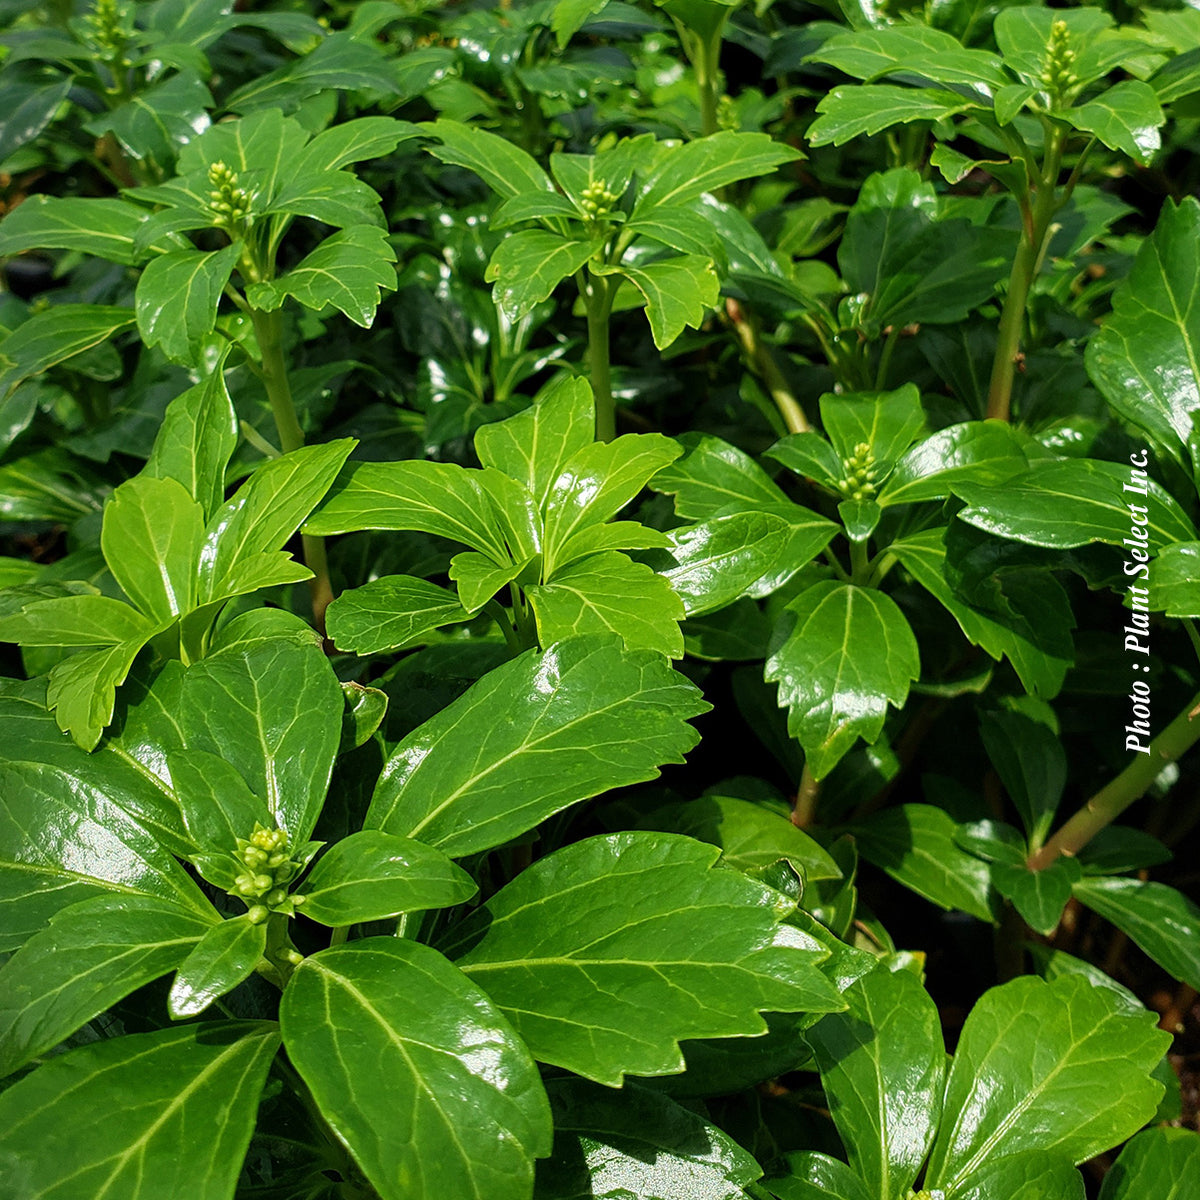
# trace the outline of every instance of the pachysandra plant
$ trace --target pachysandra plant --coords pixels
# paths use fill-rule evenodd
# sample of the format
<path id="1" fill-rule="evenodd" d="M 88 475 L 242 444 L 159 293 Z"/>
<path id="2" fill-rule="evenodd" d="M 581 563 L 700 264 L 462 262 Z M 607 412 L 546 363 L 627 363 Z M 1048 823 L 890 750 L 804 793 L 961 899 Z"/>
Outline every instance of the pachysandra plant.
<path id="1" fill-rule="evenodd" d="M 912 4 L 715 0 L 519 0 L 495 6 L 98 0 L 0 5 L 0 1195 L 6 1200 L 817 1200 L 1189 1200 L 1200 1166 L 1191 1059 L 1200 984 L 1200 910 L 1189 893 L 1200 704 L 1200 307 L 1195 105 L 1200 79 L 1200 13 L 1091 6 Z"/>

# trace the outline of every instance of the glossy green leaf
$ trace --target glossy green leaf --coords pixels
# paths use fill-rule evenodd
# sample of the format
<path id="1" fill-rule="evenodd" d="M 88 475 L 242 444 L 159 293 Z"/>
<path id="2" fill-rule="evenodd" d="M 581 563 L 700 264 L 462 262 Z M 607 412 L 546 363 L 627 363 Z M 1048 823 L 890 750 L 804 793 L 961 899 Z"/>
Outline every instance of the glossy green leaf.
<path id="1" fill-rule="evenodd" d="M 1044 86 L 1042 78 L 1053 24 L 1060 20 L 1066 25 L 1069 47 L 1078 54 L 1100 33 L 1113 24 L 1113 17 L 1103 9 L 1087 8 L 1057 11 L 1034 6 L 1021 6 L 999 12 L 994 24 L 994 34 L 1007 66 L 1023 76 L 1033 85 Z"/>
<path id="2" fill-rule="evenodd" d="M 179 176 L 186 176 L 194 172 L 206 174 L 212 164 L 222 162 L 253 185 L 256 200 L 255 211 L 273 198 L 281 181 L 290 177 L 302 153 L 307 138 L 304 128 L 295 120 L 285 116 L 279 107 L 268 107 L 238 119 L 217 122 L 181 149 L 178 164 Z"/>
<path id="3" fill-rule="evenodd" d="M 766 451 L 766 455 L 802 477 L 812 480 L 829 491 L 840 492 L 840 484 L 845 475 L 845 468 L 838 454 L 822 434 L 809 430 L 782 438 Z"/>
<path id="4" fill-rule="evenodd" d="M 680 1038 L 751 1035 L 765 1031 L 760 1011 L 829 1011 L 842 1005 L 837 993 L 816 966 L 826 955 L 814 942 L 780 922 L 793 905 L 785 897 L 734 871 L 712 870 L 720 851 L 689 839 L 659 833 L 627 833 L 591 838 L 562 849 L 532 865 L 447 937 L 442 949 L 506 1013 L 536 1058 L 616 1087 L 624 1074 L 665 1075 L 684 1069 Z"/>
<path id="5" fill-rule="evenodd" d="M 572 239 L 544 230 L 525 230 L 509 234 L 499 245 L 487 266 L 486 281 L 497 283 L 496 300 L 510 320 L 517 321 L 529 314 L 535 307 L 550 296 L 559 283 L 579 270 L 595 251 L 596 247 L 592 241 Z"/>
<path id="6" fill-rule="evenodd" d="M 737 181 L 765 174 L 783 164 L 799 157 L 798 152 L 764 134 L 725 130 L 686 142 L 661 157 L 658 169 L 653 171 L 634 208 L 632 219 L 642 218 L 660 207 L 682 204 Z"/>
<path id="7" fill-rule="evenodd" d="M 1022 863 L 993 862 L 991 866 L 991 878 L 998 892 L 1009 899 L 1031 929 L 1046 936 L 1053 935 L 1072 893 L 1072 887 L 1081 877 L 1081 868 L 1077 861 L 1070 859 L 1060 859 L 1043 870 L 1031 871 Z"/>
<path id="8" fill-rule="evenodd" d="M 946 1057 L 937 1007 L 916 976 L 907 971 L 893 972 L 880 967 L 859 980 L 846 994 L 849 1011 L 829 1014 L 804 1036 L 814 1051 L 831 1113 L 847 1151 L 850 1166 L 863 1180 L 872 1194 L 897 1197 L 913 1184 L 930 1148 L 940 1116 Z"/>
<path id="9" fill-rule="evenodd" d="M 1111 922 L 1134 941 L 1140 948 L 1173 976 L 1193 987 L 1200 983 L 1200 907 L 1178 890 L 1163 884 L 1132 879 L 1102 877 L 1081 879 L 1072 890 L 1079 901 Z"/>
<path id="10" fill-rule="evenodd" d="M 356 464 L 343 472 L 305 526 L 305 532 L 322 535 L 365 529 L 395 529 L 414 530 L 454 539 L 490 556 L 497 564 L 510 561 L 488 494 L 480 482 L 480 473 L 451 464 L 412 460 L 385 464 L 370 463 Z"/>
<path id="11" fill-rule="evenodd" d="M 465 167 L 479 175 L 499 196 L 512 197 L 528 192 L 555 192 L 551 179 L 531 156 L 507 139 L 481 129 L 467 126 L 455 121 L 443 119 L 420 126 L 423 130 L 440 139 L 440 144 L 429 147 L 430 152 L 442 162 Z"/>
<path id="12" fill-rule="evenodd" d="M 1070 1162 L 1042 1153 L 1026 1153 L 1004 1158 L 985 1166 L 967 1179 L 952 1194 L 955 1200 L 991 1200 L 999 1196 L 1017 1196 L 1029 1200 L 1085 1200 L 1086 1193 L 1083 1178 Z"/>
<path id="13" fill-rule="evenodd" d="M 829 580 L 810 587 L 789 604 L 777 635 L 778 647 L 767 660 L 765 679 L 780 683 L 779 703 L 789 708 L 789 732 L 802 743 L 811 772 L 820 780 L 832 769 L 860 736 L 870 745 L 880 734 L 889 703 L 898 707 L 906 701 L 910 682 L 918 676 L 920 667 L 917 643 L 908 624 L 895 602 L 883 593 Z"/>
<path id="14" fill-rule="evenodd" d="M 963 1028 L 946 1088 L 943 1121 L 928 1165 L 927 1184 L 954 1194 L 974 1173 L 995 1160 L 1029 1152 L 1078 1163 L 1127 1138 L 1153 1115 L 1162 1087 L 1148 1077 L 1169 1043 L 1169 1036 L 1156 1028 L 1153 1014 L 1129 1015 L 1110 996 L 1079 977 L 1066 976 L 1051 983 L 1027 976 L 990 990 L 976 1003 Z"/>
<path id="15" fill-rule="evenodd" d="M 320 311 L 332 306 L 365 329 L 372 325 L 382 292 L 396 287 L 395 253 L 387 239 L 386 231 L 368 223 L 344 229 L 327 238 L 303 260 L 282 276 L 272 281 L 252 284 L 247 288 L 247 301 L 254 306 L 270 312 L 280 307 L 286 297 L 291 296 L 308 308 Z"/>
<path id="16" fill-rule="evenodd" d="M 899 168 L 868 177 L 848 217 L 837 260 L 849 290 L 868 295 L 864 316 L 874 337 L 891 323 L 944 323 L 962 320 L 973 309 L 990 298 L 1000 280 L 1008 274 L 1015 245 L 1015 233 L 972 223 L 963 217 L 942 215 L 934 187 L 911 168 Z"/>
<path id="17" fill-rule="evenodd" d="M 541 643 L 546 646 L 578 634 L 617 634 L 628 649 L 652 649 L 674 659 L 683 657 L 683 637 L 678 624 L 685 614 L 685 607 L 669 579 L 616 550 L 593 554 L 556 571 L 549 582 L 524 589 L 534 611 Z"/>
<path id="18" fill-rule="evenodd" d="M 1159 128 L 1167 122 L 1155 90 L 1147 83 L 1137 80 L 1124 80 L 1083 104 L 1066 110 L 1065 116 L 1075 128 L 1093 134 L 1102 144 L 1127 155 L 1142 166 L 1147 166 L 1162 146 Z"/>
<path id="19" fill-rule="evenodd" d="M 175 968 L 213 924 L 196 913 L 152 896 L 108 894 L 83 901 L 57 913 L 47 928 L 29 939 L 0 970 L 0 1077 L 6 1076 L 45 1053 L 134 990 Z"/>
<path id="20" fill-rule="evenodd" d="M 65 304 L 54 306 L 31 316 L 0 342 L 0 394 L 7 393 L 23 381 L 111 340 L 115 335 L 135 322 L 135 313 L 127 308 L 82 304 Z"/>
<path id="21" fill-rule="evenodd" d="M 144 642 L 155 632 L 155 625 L 126 603 L 102 595 L 84 594 L 42 600 L 26 605 L 18 612 L 0 619 L 0 640 L 9 641 L 25 646 L 91 646 L 112 645 L 138 639 Z"/>
<path id="22" fill-rule="evenodd" d="M 979 104 L 957 93 L 936 89 L 902 87 L 890 85 L 835 86 L 817 105 L 818 119 L 809 127 L 808 138 L 813 147 L 827 144 L 840 145 L 863 134 L 873 135 L 896 125 L 920 121 L 935 121 L 965 112 Z"/>
<path id="23" fill-rule="evenodd" d="M 219 301 L 241 251 L 240 242 L 215 252 L 175 251 L 154 258 L 143 271 L 136 291 L 136 311 L 139 332 L 146 346 L 161 346 L 163 352 L 171 361 L 189 366 L 197 364 L 201 348 L 215 326 Z"/>
<path id="24" fill-rule="evenodd" d="M 31 249 L 40 250 L 63 249 L 80 251 L 126 265 L 136 263 L 141 256 L 134 252 L 134 235 L 146 211 L 123 200 L 35 195 L 28 197 L 0 222 L 0 255 L 9 256 Z"/>
<path id="25" fill-rule="evenodd" d="M 1145 1196 L 1153 1196 L 1160 1200 L 1196 1200 L 1200 1195 L 1200 1137 L 1193 1130 L 1165 1127 L 1159 1127 L 1142 1131 L 1128 1143 L 1106 1175 L 1100 1195 L 1101 1200 L 1132 1200 Z"/>
<path id="26" fill-rule="evenodd" d="M 273 1023 L 222 1022 L 198 1024 L 105 1040 L 51 1060 L 0 1094 L 0 1191 L 16 1200 L 71 1200 L 107 1196 L 141 1200 L 227 1200 L 233 1193 L 253 1131 L 260 1095 L 280 1038 Z M 195 1136 L 198 1125 L 212 1131 L 204 1138 Z"/>
<path id="27" fill-rule="evenodd" d="M 455 594 L 423 579 L 404 575 L 387 575 L 341 594 L 330 606 L 327 612 L 328 635 L 340 650 L 363 654 L 396 650 L 418 643 L 434 630 L 444 625 L 468 620 L 471 614 L 464 610 Z"/>
<path id="28" fill-rule="evenodd" d="M 374 830 L 363 830 L 339 841 L 325 853 L 302 883 L 304 915 L 332 927 L 393 917 L 406 912 L 443 908 L 466 902 L 479 890 L 469 875 L 439 851 L 423 843 Z"/>
<path id="29" fill-rule="evenodd" d="M 544 538 L 544 571 L 552 577 L 559 553 L 576 531 L 608 520 L 628 504 L 655 474 L 680 454 L 678 443 L 659 434 L 626 434 L 610 442 L 591 442 L 571 456 L 552 485 L 545 503 Z"/>
<path id="30" fill-rule="evenodd" d="M 586 379 L 563 376 L 538 394 L 531 407 L 503 421 L 485 425 L 476 433 L 475 448 L 482 465 L 499 470 L 526 487 L 541 510 L 552 485 L 573 455 L 594 440 L 594 403 L 590 385 Z"/>
<path id="31" fill-rule="evenodd" d="M 266 925 L 252 923 L 246 915 L 222 921 L 209 929 L 179 966 L 168 996 L 167 1007 L 172 1018 L 181 1019 L 197 1015 L 248 977 L 261 959 L 266 945 Z"/>
<path id="32" fill-rule="evenodd" d="M 708 309 L 716 305 L 719 291 L 719 282 L 710 259 L 695 254 L 663 260 L 636 267 L 629 264 L 620 268 L 620 273 L 630 280 L 646 301 L 646 311 L 655 345 L 660 350 L 667 348 L 677 339 L 686 327 L 699 328 Z"/>
<path id="33" fill-rule="evenodd" d="M 319 445 L 305 446 L 262 464 L 226 504 L 222 505 L 208 522 L 198 584 L 198 598 L 203 602 L 216 596 L 219 586 L 236 566 L 258 554 L 279 548 L 306 518 L 329 489 L 356 442 L 348 438 Z"/>
<path id="34" fill-rule="evenodd" d="M 206 522 L 224 502 L 225 471 L 238 439 L 237 420 L 222 369 L 218 368 L 205 379 L 176 398 L 168 405 L 143 473 L 146 477 L 177 480 L 201 507 Z"/>
<path id="35" fill-rule="evenodd" d="M 1022 817 L 1027 834 L 1039 845 L 1045 839 L 1067 780 L 1067 760 L 1060 741 L 1046 726 L 1018 713 L 999 711 L 981 716 L 981 733 L 989 758 Z"/>
<path id="36" fill-rule="evenodd" d="M 670 532 L 670 550 L 676 564 L 663 573 L 682 600 L 689 617 L 720 609 L 742 596 L 762 597 L 779 588 L 827 545 L 838 531 L 836 524 L 786 500 L 767 509 L 728 512 Z"/>
<path id="37" fill-rule="evenodd" d="M 779 1200 L 820 1200 L 825 1197 L 835 1200 L 874 1200 L 865 1183 L 846 1163 L 819 1152 L 806 1151 L 789 1155 L 787 1164 L 791 1173 L 786 1176 L 773 1176 L 766 1181 L 766 1187 Z"/>
<path id="38" fill-rule="evenodd" d="M 1131 536 L 1131 501 L 1145 509 L 1138 524 L 1147 534 L 1146 545 L 1152 555 L 1173 542 L 1197 540 L 1196 531 L 1177 501 L 1151 479 L 1148 484 L 1148 495 L 1135 497 L 1123 487 L 1132 480 L 1128 466 L 1091 459 L 1039 460 L 1024 473 L 998 485 L 957 482 L 953 489 L 968 505 L 958 513 L 960 519 L 996 535 L 1044 547 L 1067 549 L 1098 541 L 1119 546 Z"/>
<path id="39" fill-rule="evenodd" d="M 653 490 L 674 495 L 676 512 L 680 517 L 702 520 L 734 505 L 751 508 L 781 504 L 788 498 L 746 452 L 716 437 L 691 433 L 677 439 L 685 451 L 682 457 L 660 470 L 651 481 Z"/>
<path id="40" fill-rule="evenodd" d="M 913 24 L 841 32 L 831 37 L 808 59 L 834 67 L 855 78 L 869 80 L 900 73 L 919 76 L 939 84 L 985 85 L 993 89 L 1003 88 L 1009 81 L 996 55 L 983 50 L 965 49 L 953 35 L 927 26 Z"/>
<path id="41" fill-rule="evenodd" d="M 175 479 L 140 476 L 119 486 L 105 505 L 101 547 L 114 578 L 139 609 L 157 622 L 167 622 L 195 607 L 195 575 L 204 536 L 204 514 L 202 508 Z"/>
<path id="42" fill-rule="evenodd" d="M 458 589 L 458 601 L 467 614 L 475 614 L 502 589 L 522 575 L 533 560 L 533 556 L 514 562 L 498 565 L 486 555 L 471 551 L 464 551 L 452 557 L 448 575 Z"/>
<path id="43" fill-rule="evenodd" d="M 882 475 L 921 432 L 925 420 L 918 390 L 913 384 L 907 384 L 891 392 L 828 394 L 821 398 L 820 406 L 822 422 L 834 450 L 845 461 L 855 458 L 860 445 L 867 446 Z"/>
<path id="44" fill-rule="evenodd" d="M 1152 611 L 1163 611 L 1171 617 L 1200 617 L 1200 542 L 1182 542 L 1164 547 L 1154 559 L 1149 581 L 1148 607 Z"/>
<path id="45" fill-rule="evenodd" d="M 277 638 L 252 645 L 225 649 L 192 666 L 186 676 L 180 702 L 180 719 L 189 747 L 223 757 L 267 806 L 274 825 L 287 831 L 293 848 L 307 840 L 322 806 L 340 736 L 342 703 L 341 690 L 325 655 L 317 645 L 300 646 Z"/>
<path id="46" fill-rule="evenodd" d="M 494 670 L 402 742 L 390 758 L 375 790 L 365 824 L 397 835 L 415 837 L 457 857 L 504 843 L 564 807 L 609 789 L 657 777 L 660 764 L 680 761 L 698 738 L 685 721 L 707 709 L 697 689 L 651 651 L 624 651 L 616 638 L 574 638 L 541 652 L 528 652 Z"/>
<path id="47" fill-rule="evenodd" d="M 871 820 L 853 830 L 863 857 L 886 872 L 904 886 L 944 909 L 964 911 L 988 923 L 994 920 L 990 898 L 990 879 L 987 864 L 963 850 L 954 841 L 956 823 L 945 810 L 932 805 L 910 803 L 887 809 L 872 816 Z"/>
<path id="48" fill-rule="evenodd" d="M 898 459 L 878 498 L 881 506 L 945 498 L 950 495 L 954 482 L 963 480 L 987 484 L 999 484 L 1025 470 L 1029 464 L 1011 424 L 996 420 L 966 422 L 943 429 L 913 446 Z"/>
<path id="49" fill-rule="evenodd" d="M 794 864 L 806 880 L 838 879 L 841 875 L 840 868 L 826 850 L 809 835 L 792 824 L 785 804 L 776 805 L 722 793 L 722 785 L 718 784 L 704 795 L 695 799 L 658 807 L 640 822 L 640 827 L 682 834 L 719 847 L 724 861 L 744 872 L 770 866 L 782 859 Z"/>
<path id="50" fill-rule="evenodd" d="M 486 1200 L 528 1200 L 533 1183 L 533 1159 L 550 1153 L 551 1113 L 538 1071 L 526 1048 L 487 997 L 434 950 L 407 939 L 372 938 L 322 951 L 301 963 L 282 998 L 280 1016 L 287 1053 L 311 1090 L 326 1120 L 347 1146 L 383 1200 L 444 1200 L 449 1196 Z M 364 1081 L 387 1078 L 387 1088 L 363 1086 Z"/>
<path id="51" fill-rule="evenodd" d="M 534 1200 L 575 1200 L 580 1197 L 613 1198 L 635 1195 L 641 1200 L 669 1200 L 678 1195 L 681 1181 L 686 1180 L 689 1200 L 743 1200 L 742 1187 L 762 1174 L 757 1162 L 724 1131 L 664 1095 L 627 1083 L 618 1093 L 580 1080 L 558 1079 L 547 1084 L 554 1117 L 555 1140 L 553 1157 L 539 1165 Z"/>
<path id="52" fill-rule="evenodd" d="M 1008 613 L 986 613 L 962 601 L 946 581 L 944 531 L 935 527 L 893 542 L 889 549 L 921 585 L 935 597 L 955 619 L 966 638 L 997 660 L 1008 658 L 1027 690 L 1048 699 L 1058 694 L 1075 656 L 1071 631 L 1075 622 L 1067 595 L 1055 579 L 1046 574 L 1011 582 L 1007 590 Z"/>
<path id="53" fill-rule="evenodd" d="M 1200 266 L 1200 204 L 1189 197 L 1178 205 L 1169 202 L 1164 206 L 1153 234 L 1143 242 L 1128 277 L 1113 293 L 1113 312 L 1087 346 L 1087 368 L 1090 376 L 1118 415 L 1150 434 L 1168 452 L 1180 460 L 1191 436 L 1200 402 L 1200 309 L 1195 302 Z"/>
<path id="54" fill-rule="evenodd" d="M 10 78 L 0 88 L 0 161 L 6 160 L 17 150 L 35 139 L 52 120 L 70 91 L 73 80 L 54 71 L 22 79 L 10 64 Z"/>

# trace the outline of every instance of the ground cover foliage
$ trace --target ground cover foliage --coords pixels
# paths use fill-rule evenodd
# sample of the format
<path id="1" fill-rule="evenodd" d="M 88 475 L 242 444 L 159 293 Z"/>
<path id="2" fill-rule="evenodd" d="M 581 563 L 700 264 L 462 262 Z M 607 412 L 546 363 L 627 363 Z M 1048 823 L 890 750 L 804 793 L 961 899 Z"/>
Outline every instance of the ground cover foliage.
<path id="1" fill-rule="evenodd" d="M 1197 848 L 1200 717 L 1200 201 L 1200 12 L 1186 4 L 673 0 L 539 0 L 523 3 L 0 0 L 0 644 L 0 1194 L 13 1200 L 1014 1200 L 1200 1198 Z"/>

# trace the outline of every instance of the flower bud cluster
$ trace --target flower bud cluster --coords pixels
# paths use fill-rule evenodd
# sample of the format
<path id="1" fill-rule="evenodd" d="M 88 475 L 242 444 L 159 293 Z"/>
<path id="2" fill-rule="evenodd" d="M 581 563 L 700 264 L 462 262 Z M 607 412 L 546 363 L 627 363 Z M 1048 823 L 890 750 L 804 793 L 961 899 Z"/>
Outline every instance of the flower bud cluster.
<path id="1" fill-rule="evenodd" d="M 917 1192 L 910 1190 L 906 1194 L 905 1200 L 944 1200 L 944 1191 L 937 1189 L 931 1191 L 922 1189 L 921 1191 Z"/>
<path id="2" fill-rule="evenodd" d="M 580 206 L 589 222 L 601 221 L 609 215 L 620 198 L 619 194 L 608 191 L 606 181 L 594 181 L 585 188 L 581 195 Z"/>
<path id="3" fill-rule="evenodd" d="M 92 10 L 83 17 L 83 26 L 87 39 L 103 61 L 112 62 L 120 58 L 132 34 L 132 23 L 129 8 L 118 0 L 97 0 Z"/>
<path id="4" fill-rule="evenodd" d="M 209 195 L 209 207 L 213 215 L 213 224 L 232 230 L 243 223 L 249 214 L 253 197 L 250 192 L 238 185 L 238 174 L 223 162 L 215 162 L 209 167 L 208 178 L 212 190 Z"/>
<path id="5" fill-rule="evenodd" d="M 736 131 L 741 130 L 741 118 L 736 105 L 732 98 L 727 95 L 722 95 L 718 101 L 716 118 L 719 130 Z"/>
<path id="6" fill-rule="evenodd" d="M 844 478 L 838 482 L 838 489 L 849 499 L 861 500 L 870 498 L 875 495 L 877 473 L 874 456 L 868 443 L 856 444 L 852 457 L 843 459 Z"/>
<path id="7" fill-rule="evenodd" d="M 280 829 L 268 830 L 257 824 L 250 839 L 237 839 L 237 858 L 246 870 L 236 877 L 231 893 L 243 899 L 249 907 L 249 919 L 256 924 L 266 921 L 271 912 L 279 912 L 292 916 L 296 907 L 304 902 L 304 896 L 288 893 L 286 886 L 300 871 L 301 865 L 290 858 L 287 834 Z"/>
<path id="8" fill-rule="evenodd" d="M 1053 94 L 1061 95 L 1078 81 L 1078 77 L 1075 73 L 1076 53 L 1069 45 L 1070 35 L 1066 21 L 1056 20 L 1052 24 L 1045 62 L 1042 73 L 1042 81 Z"/>

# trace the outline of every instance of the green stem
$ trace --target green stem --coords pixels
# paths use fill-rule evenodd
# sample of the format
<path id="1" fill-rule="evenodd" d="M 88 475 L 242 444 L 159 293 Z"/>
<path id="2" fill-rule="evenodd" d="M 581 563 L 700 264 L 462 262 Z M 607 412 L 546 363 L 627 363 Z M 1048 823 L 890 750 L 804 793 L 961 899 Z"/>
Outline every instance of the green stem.
<path id="1" fill-rule="evenodd" d="M 522 646 L 516 631 L 499 602 L 492 598 L 484 606 L 484 611 L 494 620 L 504 637 L 509 650 L 514 656 L 522 651 Z"/>
<path id="2" fill-rule="evenodd" d="M 588 336 L 588 363 L 595 403 L 597 440 L 608 442 L 616 437 L 615 406 L 611 384 L 609 337 L 609 323 L 615 290 L 605 277 L 594 275 L 589 271 L 578 280 L 586 308 Z"/>
<path id="3" fill-rule="evenodd" d="M 819 796 L 820 782 L 814 778 L 807 762 L 805 762 L 791 815 L 791 821 L 797 828 L 806 828 L 814 824 Z"/>
<path id="4" fill-rule="evenodd" d="M 718 111 L 721 92 L 719 62 L 722 37 L 720 29 L 709 42 L 697 39 L 697 53 L 693 61 L 699 95 L 701 128 L 701 136 L 708 136 L 718 131 Z"/>
<path id="5" fill-rule="evenodd" d="M 1194 620 L 1188 618 L 1183 620 L 1183 626 L 1187 634 L 1198 659 L 1200 659 L 1200 634 L 1197 630 L 1196 625 Z"/>
<path id="6" fill-rule="evenodd" d="M 283 349 L 282 315 L 280 311 L 268 312 L 252 308 L 250 313 L 262 360 L 262 377 L 279 437 L 281 450 L 285 454 L 303 446 L 305 439 L 297 414 L 291 391 Z M 314 620 L 321 633 L 325 633 L 325 612 L 333 597 L 325 544 L 322 538 L 304 535 L 302 539 L 304 560 L 314 577 L 310 582 Z"/>
<path id="7" fill-rule="evenodd" d="M 901 328 L 900 324 L 894 324 L 889 331 L 882 350 L 876 373 L 875 384 L 875 390 L 881 391 L 885 389 L 887 377 L 893 352 L 901 333 Z"/>
<path id="8" fill-rule="evenodd" d="M 509 588 L 516 631 L 519 639 L 520 649 L 524 650 L 534 647 L 538 644 L 536 624 L 529 609 L 526 605 L 520 589 L 515 583 L 510 583 Z"/>
<path id="9" fill-rule="evenodd" d="M 990 380 L 986 417 L 1006 421 L 1010 419 L 1012 389 L 1028 297 L 1048 240 L 1053 216 L 1058 206 L 1056 187 L 1062 159 L 1063 132 L 1055 125 L 1047 134 L 1048 141 L 1045 159 L 1032 207 L 1024 206 L 1024 227 L 1011 272 L 1000 321 L 996 351 Z"/>
<path id="10" fill-rule="evenodd" d="M 757 323 L 752 315 L 734 300 L 727 300 L 726 310 L 738 335 L 749 363 L 768 391 L 789 433 L 798 433 L 810 430 L 811 426 L 802 407 L 791 391 L 770 347 L 761 340 Z"/>
<path id="11" fill-rule="evenodd" d="M 865 586 L 871 574 L 871 565 L 866 541 L 856 541 L 850 540 L 851 581 L 854 585 Z"/>
<path id="12" fill-rule="evenodd" d="M 1166 765 L 1177 760 L 1200 738 L 1200 694 L 1199 692 L 1165 729 L 1150 742 L 1149 754 L 1138 754 L 1130 765 L 1087 801 L 1028 861 L 1028 867 L 1035 871 L 1049 867 L 1059 856 L 1074 856 L 1096 835 L 1120 816 L 1132 803 L 1141 798 Z"/>

